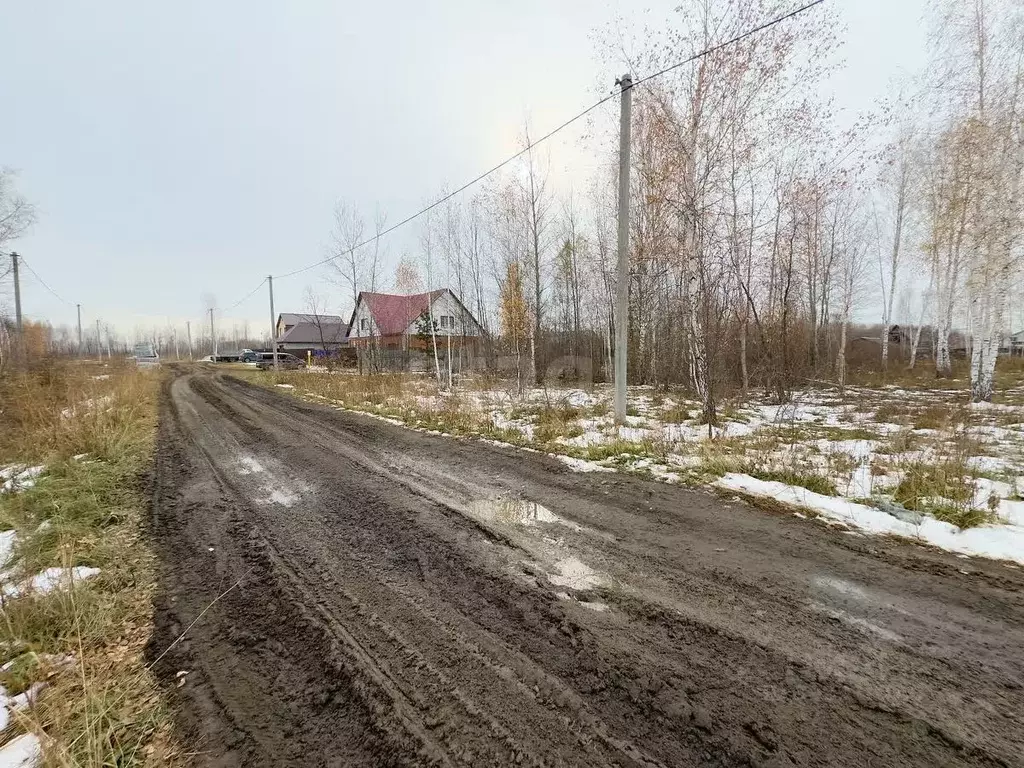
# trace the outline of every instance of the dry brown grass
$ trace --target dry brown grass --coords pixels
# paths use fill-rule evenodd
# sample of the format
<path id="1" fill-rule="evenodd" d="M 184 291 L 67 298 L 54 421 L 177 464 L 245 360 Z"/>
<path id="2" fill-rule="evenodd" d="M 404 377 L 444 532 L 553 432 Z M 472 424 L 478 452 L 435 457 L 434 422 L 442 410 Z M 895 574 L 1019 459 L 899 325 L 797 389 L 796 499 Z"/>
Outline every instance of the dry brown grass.
<path id="1" fill-rule="evenodd" d="M 144 666 L 144 650 L 152 628 L 151 600 L 155 582 L 153 557 L 140 531 L 146 505 L 141 477 L 151 458 L 156 421 L 159 374 L 121 365 L 102 368 L 96 365 L 51 361 L 0 379 L 3 408 L 0 442 L 0 462 L 46 463 L 48 469 L 33 488 L 0 496 L 0 528 L 19 531 L 13 569 L 26 576 L 48 567 L 95 566 L 102 574 L 71 589 L 5 600 L 0 625 L 0 661 L 14 660 L 13 675 L 4 681 L 16 690 L 45 679 L 49 686 L 34 707 L 18 714 L 14 729 L 37 732 L 43 744 L 45 766 L 119 766 L 178 763 L 169 716 L 160 687 Z M 66 666 L 36 662 L 51 656 L 73 658 Z M 69 457 L 88 452 L 88 460 L 76 461 Z"/>

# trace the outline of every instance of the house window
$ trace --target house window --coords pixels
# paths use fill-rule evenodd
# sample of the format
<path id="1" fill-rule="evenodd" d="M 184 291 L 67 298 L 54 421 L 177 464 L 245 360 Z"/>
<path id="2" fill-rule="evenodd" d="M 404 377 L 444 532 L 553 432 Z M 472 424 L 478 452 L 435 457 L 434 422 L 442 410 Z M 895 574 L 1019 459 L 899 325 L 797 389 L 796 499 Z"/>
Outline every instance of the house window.
<path id="1" fill-rule="evenodd" d="M 450 316 L 442 315 L 440 317 L 440 329 L 453 329 L 455 326 L 454 317 Z"/>
<path id="2" fill-rule="evenodd" d="M 369 331 L 370 325 L 369 318 L 360 318 L 360 331 Z"/>

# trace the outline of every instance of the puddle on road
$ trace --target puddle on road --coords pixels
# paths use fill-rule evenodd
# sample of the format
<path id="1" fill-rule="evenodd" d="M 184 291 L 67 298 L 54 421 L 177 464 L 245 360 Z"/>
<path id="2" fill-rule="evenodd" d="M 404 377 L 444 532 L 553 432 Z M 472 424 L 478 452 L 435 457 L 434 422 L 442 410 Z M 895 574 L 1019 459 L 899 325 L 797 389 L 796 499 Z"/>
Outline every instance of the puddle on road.
<path id="1" fill-rule="evenodd" d="M 838 621 L 891 642 L 900 642 L 903 638 L 896 633 L 862 617 L 855 616 L 845 611 L 836 609 L 817 603 L 811 603 L 811 608 L 825 614 Z"/>
<path id="2" fill-rule="evenodd" d="M 601 583 L 601 579 L 595 571 L 576 557 L 568 557 L 553 564 L 558 574 L 548 574 L 548 580 L 553 584 L 566 587 L 580 591 L 585 591 L 593 588 Z"/>
<path id="3" fill-rule="evenodd" d="M 296 504 L 309 489 L 304 484 L 281 476 L 281 472 L 275 473 L 251 454 L 241 454 L 236 457 L 235 468 L 237 474 L 251 479 L 247 481 L 247 486 L 251 492 L 254 502 L 261 505 L 276 505 L 288 508 Z M 268 464 L 272 467 L 277 465 L 273 459 L 268 459 Z"/>
<path id="4" fill-rule="evenodd" d="M 838 578 L 821 576 L 815 579 L 815 583 L 818 587 L 838 594 L 847 597 L 863 601 L 869 601 L 870 599 L 866 591 L 856 584 Z"/>
<path id="5" fill-rule="evenodd" d="M 561 600 L 570 601 L 584 608 L 598 612 L 604 612 L 608 610 L 609 606 L 604 602 L 580 600 L 564 592 L 558 592 L 555 596 Z"/>
<path id="6" fill-rule="evenodd" d="M 487 522 L 495 522 L 510 525 L 531 526 L 541 523 L 558 524 L 567 526 L 577 531 L 581 530 L 580 526 L 570 523 L 538 503 L 523 499 L 498 498 L 479 500 L 468 505 L 468 510 L 471 515 Z"/>

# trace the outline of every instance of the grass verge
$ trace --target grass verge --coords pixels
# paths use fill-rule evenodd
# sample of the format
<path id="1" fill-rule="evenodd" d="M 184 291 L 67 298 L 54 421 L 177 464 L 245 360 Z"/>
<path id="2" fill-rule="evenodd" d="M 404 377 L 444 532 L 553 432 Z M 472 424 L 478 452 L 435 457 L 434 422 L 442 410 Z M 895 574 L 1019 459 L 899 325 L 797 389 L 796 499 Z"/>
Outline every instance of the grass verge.
<path id="1" fill-rule="evenodd" d="M 151 461 L 157 416 L 158 374 L 115 364 L 107 366 L 51 361 L 0 379 L 0 464 L 20 462 L 47 466 L 32 488 L 0 495 L 0 529 L 17 531 L 17 543 L 7 569 L 12 572 L 8 583 L 53 567 L 87 566 L 100 569 L 98 576 L 45 594 L 30 593 L 4 599 L 0 627 L 0 662 L 12 662 L 1 681 L 12 695 L 42 681 L 48 685 L 31 708 L 16 713 L 2 740 L 27 730 L 40 738 L 45 766 L 95 766 L 178 765 L 170 717 L 161 689 L 145 666 L 144 651 L 152 626 L 152 594 L 155 587 L 154 559 L 141 533 L 147 502 L 142 478 Z"/>

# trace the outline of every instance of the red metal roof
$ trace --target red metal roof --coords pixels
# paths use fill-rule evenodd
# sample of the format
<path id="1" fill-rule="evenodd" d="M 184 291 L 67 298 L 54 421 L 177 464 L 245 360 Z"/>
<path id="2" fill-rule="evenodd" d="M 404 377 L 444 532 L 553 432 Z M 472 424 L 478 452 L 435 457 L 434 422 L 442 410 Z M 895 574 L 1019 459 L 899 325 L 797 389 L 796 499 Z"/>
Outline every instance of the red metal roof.
<path id="1" fill-rule="evenodd" d="M 377 333 L 383 336 L 403 334 L 410 325 L 428 309 L 431 303 L 444 293 L 448 289 L 439 289 L 431 292 L 407 295 L 402 295 L 362 292 L 359 298 L 366 303 L 377 326 Z"/>

